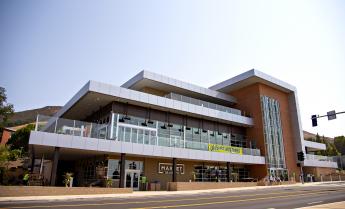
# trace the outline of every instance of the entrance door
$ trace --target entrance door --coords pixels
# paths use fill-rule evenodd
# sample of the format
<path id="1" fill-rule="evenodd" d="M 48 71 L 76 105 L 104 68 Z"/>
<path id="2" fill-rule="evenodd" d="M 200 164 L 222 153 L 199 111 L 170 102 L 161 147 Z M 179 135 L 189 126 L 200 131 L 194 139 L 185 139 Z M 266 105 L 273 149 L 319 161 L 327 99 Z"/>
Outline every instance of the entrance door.
<path id="1" fill-rule="evenodd" d="M 139 190 L 139 184 L 140 174 L 140 170 L 126 169 L 125 174 L 125 188 L 132 188 L 134 190 Z"/>

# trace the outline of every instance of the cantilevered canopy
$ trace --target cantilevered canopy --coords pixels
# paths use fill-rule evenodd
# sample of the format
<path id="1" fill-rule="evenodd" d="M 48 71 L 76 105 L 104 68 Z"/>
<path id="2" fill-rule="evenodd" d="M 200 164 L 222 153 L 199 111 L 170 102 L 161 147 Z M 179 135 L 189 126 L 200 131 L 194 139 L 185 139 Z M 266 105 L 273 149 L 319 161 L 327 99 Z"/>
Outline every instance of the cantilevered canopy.
<path id="1" fill-rule="evenodd" d="M 253 126 L 253 122 L 252 118 L 216 110 L 167 98 L 148 94 L 146 93 L 98 82 L 94 81 L 90 81 L 56 114 L 56 117 L 60 117 L 78 120 L 82 120 L 106 105 L 115 101 L 127 103 L 134 105 L 155 109 L 198 118 L 230 124 L 247 127 Z"/>
<path id="2" fill-rule="evenodd" d="M 143 70 L 121 86 L 122 87 L 134 90 L 140 90 L 145 88 L 149 88 L 158 89 L 163 92 L 169 93 L 172 92 L 184 95 L 188 95 L 192 97 L 210 102 L 213 102 L 227 106 L 237 103 L 236 98 L 227 94 L 217 91 L 192 84 L 175 79 L 169 77 L 154 73 L 149 71 Z"/>

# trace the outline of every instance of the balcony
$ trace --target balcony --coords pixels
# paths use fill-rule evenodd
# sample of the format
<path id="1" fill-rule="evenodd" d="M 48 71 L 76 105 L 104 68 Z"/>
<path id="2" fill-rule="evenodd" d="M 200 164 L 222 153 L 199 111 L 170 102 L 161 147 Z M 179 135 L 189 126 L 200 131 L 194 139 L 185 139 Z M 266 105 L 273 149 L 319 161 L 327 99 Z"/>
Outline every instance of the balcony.
<path id="1" fill-rule="evenodd" d="M 208 102 L 201 100 L 189 97 L 174 93 L 170 93 L 166 95 L 165 96 L 165 97 L 171 99 L 196 105 L 212 109 L 228 113 L 236 114 L 237 115 L 241 115 L 241 110 L 236 109 L 213 103 Z"/>
<path id="2" fill-rule="evenodd" d="M 306 157 L 304 161 L 304 166 L 311 167 L 322 167 L 333 168 L 337 168 L 337 162 L 331 157 L 318 155 L 306 154 Z"/>
<path id="3" fill-rule="evenodd" d="M 304 140 L 304 144 L 306 148 L 307 146 L 308 150 L 309 151 L 325 150 L 326 150 L 326 145 L 322 143 L 314 142 L 315 141 Z"/>
<path id="4" fill-rule="evenodd" d="M 234 144 L 240 137 L 232 134 L 224 133 L 215 134 L 215 131 L 197 129 L 175 124 L 168 124 L 158 121 L 151 121 L 130 116 L 123 116 L 116 114 L 112 114 L 112 120 L 104 124 L 99 124 L 59 118 L 37 115 L 36 127 L 35 131 L 31 133 L 30 140 L 30 144 L 65 147 L 99 151 L 106 152 L 122 152 L 131 154 L 155 156 L 168 157 L 176 157 L 190 159 L 210 160 L 245 163 L 264 164 L 264 157 L 260 156 L 260 150 L 241 147 L 232 146 L 230 138 L 233 138 Z M 199 134 L 194 130 L 199 130 Z"/>

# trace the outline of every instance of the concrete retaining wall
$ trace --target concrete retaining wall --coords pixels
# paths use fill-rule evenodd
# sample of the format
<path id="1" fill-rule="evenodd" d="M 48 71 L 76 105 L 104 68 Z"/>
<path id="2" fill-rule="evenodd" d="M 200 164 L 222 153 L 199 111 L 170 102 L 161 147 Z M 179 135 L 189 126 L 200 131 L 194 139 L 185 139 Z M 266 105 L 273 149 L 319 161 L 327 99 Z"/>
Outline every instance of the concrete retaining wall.
<path id="1" fill-rule="evenodd" d="M 69 195 L 81 195 L 104 194 L 131 193 L 134 191 L 130 188 L 107 188 L 85 187 L 74 187 L 70 188 L 66 187 L 52 187 L 32 186 L 0 186 L 0 197 L 31 196 L 46 196 Z"/>

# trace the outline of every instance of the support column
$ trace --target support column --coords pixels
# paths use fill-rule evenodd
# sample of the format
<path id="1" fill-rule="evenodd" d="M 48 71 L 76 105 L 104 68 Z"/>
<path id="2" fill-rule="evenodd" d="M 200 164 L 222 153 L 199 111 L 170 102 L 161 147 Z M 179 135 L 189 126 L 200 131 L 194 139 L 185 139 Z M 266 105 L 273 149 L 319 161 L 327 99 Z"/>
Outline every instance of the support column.
<path id="1" fill-rule="evenodd" d="M 60 148 L 59 147 L 55 147 L 54 152 L 53 161 L 51 175 L 50 185 L 53 186 L 55 186 L 56 182 L 56 177 L 57 169 L 59 158 L 59 152 Z"/>
<path id="2" fill-rule="evenodd" d="M 35 158 L 34 146 L 32 144 L 31 147 L 31 166 L 30 164 L 31 172 L 30 170 L 31 174 L 34 172 Z"/>
<path id="3" fill-rule="evenodd" d="M 114 139 L 114 119 L 115 115 L 111 110 L 111 121 L 110 130 L 110 134 L 109 139 L 112 139 L 110 140 Z"/>
<path id="4" fill-rule="evenodd" d="M 231 166 L 230 162 L 227 162 L 227 182 L 230 182 L 231 180 L 231 175 L 232 171 L 231 170 Z"/>
<path id="5" fill-rule="evenodd" d="M 177 175 L 176 171 L 177 165 L 177 159 L 175 158 L 173 158 L 172 167 L 173 172 L 172 175 L 172 182 L 176 182 L 177 180 Z"/>
<path id="6" fill-rule="evenodd" d="M 120 180 L 119 185 L 120 183 L 119 187 L 121 188 L 124 188 L 125 186 L 125 155 L 126 155 L 125 153 L 121 153 L 120 166 Z"/>

